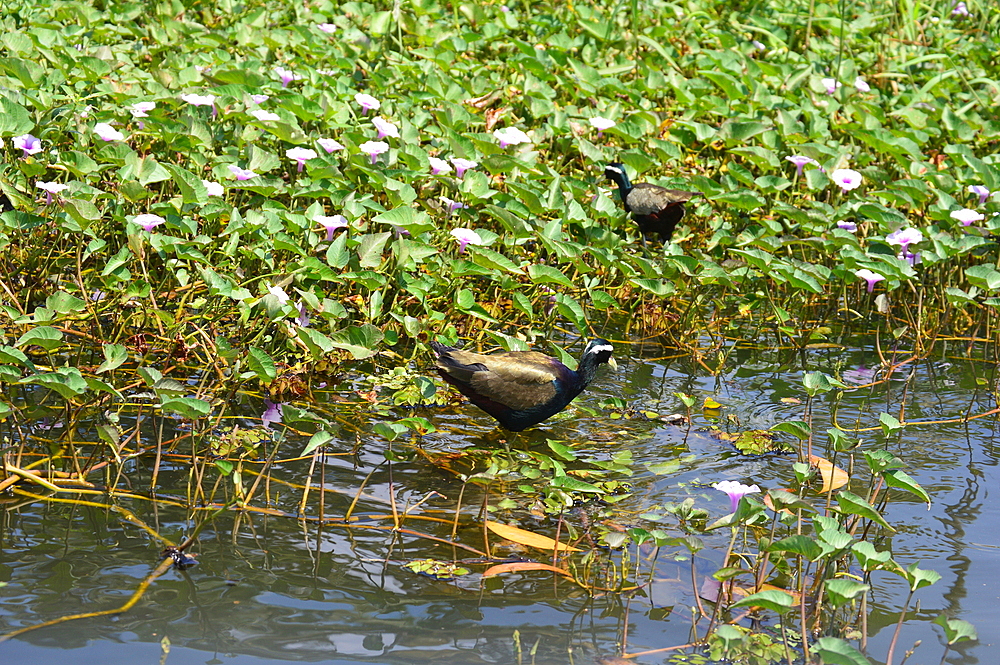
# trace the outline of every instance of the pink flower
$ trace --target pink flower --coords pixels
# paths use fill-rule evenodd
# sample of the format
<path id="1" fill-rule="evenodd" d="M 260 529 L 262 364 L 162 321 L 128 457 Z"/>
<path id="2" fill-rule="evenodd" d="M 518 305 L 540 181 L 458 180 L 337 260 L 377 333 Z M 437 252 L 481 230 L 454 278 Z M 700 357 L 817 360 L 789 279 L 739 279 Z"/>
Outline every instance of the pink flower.
<path id="1" fill-rule="evenodd" d="M 155 227 L 166 222 L 162 217 L 152 214 L 141 214 L 135 216 L 133 221 L 143 227 L 147 232 L 151 232 Z"/>
<path id="2" fill-rule="evenodd" d="M 872 292 L 876 283 L 885 279 L 886 278 L 868 269 L 858 269 L 854 274 L 858 277 L 867 281 L 867 290 L 870 294 Z"/>
<path id="3" fill-rule="evenodd" d="M 969 209 L 960 209 L 962 210 L 951 211 L 950 217 L 957 220 L 964 226 L 970 226 L 972 223 L 984 220 L 985 216 L 979 212 Z"/>
<path id="4" fill-rule="evenodd" d="M 359 149 L 370 156 L 372 164 L 376 164 L 378 155 L 379 155 L 388 151 L 389 147 L 387 143 L 379 141 L 369 141 L 360 145 Z"/>
<path id="5" fill-rule="evenodd" d="M 520 129 L 513 127 L 507 127 L 494 130 L 493 135 L 499 140 L 501 148 L 505 148 L 510 145 L 516 145 L 531 142 L 531 139 Z"/>
<path id="6" fill-rule="evenodd" d="M 344 150 L 344 146 L 336 140 L 327 138 L 321 138 L 316 141 L 328 154 L 336 151 Z"/>
<path id="7" fill-rule="evenodd" d="M 53 194 L 58 194 L 69 187 L 68 185 L 54 182 L 44 182 L 40 181 L 36 183 L 36 187 L 42 189 L 47 192 L 46 200 L 46 204 L 51 204 L 53 199 Z"/>
<path id="8" fill-rule="evenodd" d="M 279 121 L 281 117 L 277 114 L 263 109 L 257 109 L 250 111 L 250 115 L 259 121 L 264 122 L 268 122 Z"/>
<path id="9" fill-rule="evenodd" d="M 365 93 L 358 93 L 353 97 L 357 103 L 362 106 L 364 112 L 371 110 L 376 110 L 380 108 L 380 102 L 372 96 Z"/>
<path id="10" fill-rule="evenodd" d="M 317 154 L 314 150 L 307 148 L 296 147 L 286 150 L 286 156 L 298 162 L 298 172 L 302 171 L 307 160 L 317 157 Z"/>
<path id="11" fill-rule="evenodd" d="M 969 192 L 979 196 L 979 205 L 983 205 L 986 201 L 991 193 L 989 189 L 982 185 L 971 185 L 967 188 Z"/>
<path id="12" fill-rule="evenodd" d="M 908 245 L 918 243 L 923 240 L 923 235 L 918 229 L 912 228 L 899 230 L 886 236 L 886 242 L 892 245 L 899 245 L 903 253 L 908 252 Z"/>
<path id="13" fill-rule="evenodd" d="M 399 132 L 397 126 L 381 117 L 376 117 L 372 119 L 372 121 L 378 131 L 378 137 L 379 139 L 389 136 L 387 137 L 399 138 Z"/>
<path id="14" fill-rule="evenodd" d="M 450 234 L 460 242 L 459 253 L 464 253 L 466 245 L 471 244 L 476 245 L 480 245 L 484 244 L 480 235 L 474 230 L 467 228 L 455 228 L 450 231 Z"/>
<path id="15" fill-rule="evenodd" d="M 225 191 L 223 186 L 219 183 L 203 179 L 202 182 L 206 189 L 209 196 L 223 196 Z"/>
<path id="16" fill-rule="evenodd" d="M 606 118 L 597 116 L 589 119 L 589 123 L 598 130 L 598 137 L 603 136 L 603 131 L 616 126 L 616 122 Z"/>
<path id="17" fill-rule="evenodd" d="M 833 78 L 822 78 L 821 83 L 825 88 L 827 94 L 832 95 L 835 93 L 836 89 L 842 86 L 840 82 Z"/>
<path id="18" fill-rule="evenodd" d="M 13 146 L 18 149 L 22 149 L 24 158 L 42 151 L 41 143 L 39 139 L 30 134 L 26 134 L 21 136 L 13 137 L 12 142 Z"/>
<path id="19" fill-rule="evenodd" d="M 128 109 L 133 118 L 139 118 L 148 117 L 149 112 L 155 109 L 157 103 L 153 102 L 136 102 L 129 106 Z"/>
<path id="20" fill-rule="evenodd" d="M 337 26 L 333 24 L 329 23 L 322 23 L 317 25 L 318 29 L 325 33 L 330 34 L 336 32 Z"/>
<path id="21" fill-rule="evenodd" d="M 804 166 L 808 164 L 819 164 L 816 160 L 806 156 L 797 155 L 785 156 L 785 160 L 789 161 L 795 165 L 797 169 L 796 176 L 801 177 L 803 173 Z"/>
<path id="22" fill-rule="evenodd" d="M 327 232 L 326 240 L 329 241 L 333 239 L 334 233 L 337 229 L 344 228 L 348 228 L 348 220 L 342 215 L 325 216 L 323 215 L 316 215 L 313 219 L 323 225 Z"/>
<path id="23" fill-rule="evenodd" d="M 839 228 L 852 233 L 856 232 L 857 228 L 857 224 L 854 222 L 843 220 L 837 222 L 838 229 Z"/>
<path id="24" fill-rule="evenodd" d="M 455 168 L 457 177 L 462 179 L 466 170 L 473 169 L 478 166 L 478 163 L 474 161 L 461 158 L 452 158 L 451 161 Z"/>
<path id="25" fill-rule="evenodd" d="M 265 410 L 261 417 L 263 426 L 269 428 L 272 423 L 282 423 L 282 403 L 278 402 L 272 402 L 266 399 L 264 401 L 265 406 Z"/>
<path id="26" fill-rule="evenodd" d="M 857 76 L 854 82 L 854 86 L 858 92 L 865 93 L 870 92 L 870 86 L 861 76 Z"/>
<path id="27" fill-rule="evenodd" d="M 237 180 L 244 181 L 258 176 L 258 174 L 248 169 L 243 169 L 235 165 L 229 165 L 228 167 L 235 176 Z"/>
<path id="28" fill-rule="evenodd" d="M 98 137 L 107 142 L 118 141 L 124 140 L 124 135 L 109 124 L 105 123 L 97 123 L 94 127 L 94 131 L 98 136 Z"/>
<path id="29" fill-rule="evenodd" d="M 959 1 L 954 7 L 952 11 L 952 16 L 961 16 L 966 17 L 971 16 L 969 11 L 965 2 Z"/>
<path id="30" fill-rule="evenodd" d="M 253 94 L 249 97 L 253 103 L 259 105 L 265 102 L 270 99 L 270 96 L 265 94 Z"/>
<path id="31" fill-rule="evenodd" d="M 301 75 L 280 66 L 274 67 L 274 72 L 280 77 L 283 87 L 287 87 L 291 82 L 303 79 Z"/>
<path id="32" fill-rule="evenodd" d="M 431 168 L 432 175 L 440 175 L 448 173 L 452 170 L 451 166 L 444 160 L 434 157 L 429 157 L 429 161 Z"/>
<path id="33" fill-rule="evenodd" d="M 300 301 L 297 306 L 298 312 L 298 316 L 294 318 L 295 323 L 301 327 L 308 327 L 310 322 L 310 318 L 304 303 Z"/>
<path id="34" fill-rule="evenodd" d="M 468 208 L 470 207 L 468 205 L 451 199 L 447 197 L 441 196 L 441 201 L 447 205 L 451 214 L 458 210 Z M 473 244 L 479 244 L 478 242 Z"/>
<path id="35" fill-rule="evenodd" d="M 744 485 L 736 481 L 722 481 L 712 485 L 713 488 L 728 494 L 731 502 L 731 512 L 735 513 L 743 496 L 752 493 L 757 493 L 761 492 L 760 488 L 755 484 L 751 486 Z"/>
<path id="36" fill-rule="evenodd" d="M 862 175 L 857 171 L 850 169 L 835 169 L 831 175 L 831 179 L 842 188 L 843 194 L 858 187 L 862 181 Z"/>

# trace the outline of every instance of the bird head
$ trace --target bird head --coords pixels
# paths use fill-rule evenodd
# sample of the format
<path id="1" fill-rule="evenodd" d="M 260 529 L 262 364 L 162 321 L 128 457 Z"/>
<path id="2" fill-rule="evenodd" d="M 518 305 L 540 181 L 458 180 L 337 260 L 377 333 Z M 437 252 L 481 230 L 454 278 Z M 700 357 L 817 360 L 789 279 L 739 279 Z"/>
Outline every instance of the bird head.
<path id="1" fill-rule="evenodd" d="M 614 348 L 612 344 L 606 340 L 602 339 L 594 339 L 589 342 L 583 353 L 583 357 L 593 357 L 593 362 L 597 365 L 604 363 L 609 364 L 613 369 L 617 370 L 617 363 L 612 356 Z"/>
<path id="2" fill-rule="evenodd" d="M 609 163 L 606 167 L 604 173 L 606 179 L 616 181 L 623 177 L 627 179 L 627 174 L 624 165 L 620 163 Z"/>

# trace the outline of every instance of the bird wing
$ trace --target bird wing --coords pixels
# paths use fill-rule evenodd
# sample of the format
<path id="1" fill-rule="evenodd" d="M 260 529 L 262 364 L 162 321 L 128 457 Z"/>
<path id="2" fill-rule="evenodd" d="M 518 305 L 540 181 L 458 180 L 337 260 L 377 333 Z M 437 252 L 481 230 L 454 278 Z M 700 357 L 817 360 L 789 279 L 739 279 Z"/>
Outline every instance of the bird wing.
<path id="1" fill-rule="evenodd" d="M 649 183 L 638 183 L 629 194 L 627 202 L 632 213 L 636 215 L 644 216 L 655 215 L 666 208 L 682 204 L 698 194 L 698 193 L 669 189 Z"/>
<path id="2" fill-rule="evenodd" d="M 487 355 L 453 349 L 439 357 L 438 367 L 459 382 L 467 385 L 480 396 L 515 410 L 532 408 L 553 398 L 556 394 L 555 381 L 559 376 L 550 357 L 537 352 L 515 352 Z"/>

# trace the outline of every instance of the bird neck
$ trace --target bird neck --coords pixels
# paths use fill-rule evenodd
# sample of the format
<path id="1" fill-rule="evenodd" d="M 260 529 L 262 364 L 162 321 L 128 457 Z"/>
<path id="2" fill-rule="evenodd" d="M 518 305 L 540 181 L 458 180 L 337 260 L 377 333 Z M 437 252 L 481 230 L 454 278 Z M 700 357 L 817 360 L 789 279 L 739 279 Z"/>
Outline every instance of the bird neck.
<path id="1" fill-rule="evenodd" d="M 620 198 L 623 202 L 626 201 L 628 194 L 632 191 L 633 187 L 626 173 L 620 173 L 612 171 L 609 175 L 610 178 L 618 187 Z"/>
<path id="2" fill-rule="evenodd" d="M 577 371 L 578 385 L 581 390 L 591 383 L 596 376 L 598 365 L 596 354 L 589 353 L 582 356 L 579 362 Z"/>

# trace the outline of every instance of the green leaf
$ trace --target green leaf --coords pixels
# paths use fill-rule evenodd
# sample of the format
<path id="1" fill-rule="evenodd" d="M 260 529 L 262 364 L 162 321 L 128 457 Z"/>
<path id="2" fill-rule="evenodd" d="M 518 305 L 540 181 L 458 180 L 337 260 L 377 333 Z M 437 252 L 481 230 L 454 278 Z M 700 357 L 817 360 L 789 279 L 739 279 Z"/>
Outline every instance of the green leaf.
<path id="1" fill-rule="evenodd" d="M 920 498 L 925 503 L 930 504 L 930 498 L 926 491 L 914 480 L 907 474 L 900 469 L 886 471 L 882 474 L 888 486 L 908 491 Z"/>
<path id="2" fill-rule="evenodd" d="M 332 346 L 346 350 L 357 360 L 364 359 L 375 355 L 384 337 L 383 332 L 369 323 L 362 326 L 350 326 L 332 334 Z"/>
<path id="3" fill-rule="evenodd" d="M 178 397 L 162 402 L 161 409 L 167 413 L 175 413 L 190 420 L 195 420 L 207 416 L 211 411 L 211 404 L 207 401 L 196 398 L 188 397 Z"/>
<path id="4" fill-rule="evenodd" d="M 767 551 L 782 552 L 788 552 L 800 555 L 811 561 L 816 560 L 823 552 L 823 548 L 818 545 L 813 538 L 803 535 L 795 535 L 776 541 L 767 547 Z"/>
<path id="5" fill-rule="evenodd" d="M 41 326 L 32 329 L 23 334 L 15 343 L 15 347 L 21 347 L 29 345 L 36 345 L 41 347 L 47 351 L 51 351 L 57 348 L 61 345 L 63 337 L 63 333 L 54 327 L 48 326 Z"/>
<path id="6" fill-rule="evenodd" d="M 803 441 L 808 440 L 810 435 L 810 429 L 807 423 L 800 421 L 785 421 L 774 426 L 770 429 L 773 431 L 783 432 L 788 433 Z"/>
<path id="7" fill-rule="evenodd" d="M 265 384 L 269 384 L 277 378 L 277 372 L 274 360 L 264 351 L 253 346 L 248 352 L 247 361 L 248 366 L 257 376 L 259 380 Z"/>
<path id="8" fill-rule="evenodd" d="M 846 578 L 838 578 L 834 579 L 828 579 L 824 583 L 829 599 L 835 608 L 839 607 L 856 598 L 869 590 L 871 586 Z"/>
<path id="9" fill-rule="evenodd" d="M 784 614 L 794 609 L 796 605 L 794 596 L 787 592 L 775 589 L 768 589 L 745 597 L 732 605 L 733 608 L 740 607 L 762 607 L 770 610 L 778 614 Z"/>
<path id="10" fill-rule="evenodd" d="M 86 309 L 86 302 L 83 300 L 65 291 L 57 291 L 46 298 L 46 307 L 60 314 L 68 314 L 82 311 Z"/>
<path id="11" fill-rule="evenodd" d="M 872 665 L 871 661 L 846 641 L 840 638 L 832 637 L 821 637 L 812 645 L 811 650 L 825 665 Z"/>
<path id="12" fill-rule="evenodd" d="M 977 641 L 978 637 L 977 632 L 973 624 L 961 619 L 954 619 L 948 618 L 945 614 L 941 614 L 932 622 L 944 628 L 947 644 L 950 646 L 965 641 Z"/>
<path id="13" fill-rule="evenodd" d="M 128 352 L 125 346 L 118 344 L 104 344 L 102 350 L 105 360 L 96 370 L 98 374 L 115 369 L 123 364 L 128 358 Z"/>
<path id="14" fill-rule="evenodd" d="M 877 523 L 890 531 L 895 531 L 881 515 L 877 510 L 861 497 L 848 491 L 844 490 L 837 493 L 836 497 L 842 513 L 854 515 L 871 520 Z"/>
<path id="15" fill-rule="evenodd" d="M 393 233 L 390 232 L 382 232 L 382 233 L 362 235 L 359 239 L 360 243 L 357 249 L 357 253 L 359 260 L 359 266 L 362 268 L 376 268 L 380 266 L 382 262 L 382 254 L 386 243 Z"/>
<path id="16" fill-rule="evenodd" d="M 319 430 L 310 439 L 305 447 L 300 454 L 300 456 L 305 456 L 310 454 L 333 439 L 333 435 L 329 432 L 325 430 Z"/>
<path id="17" fill-rule="evenodd" d="M 53 372 L 37 374 L 23 379 L 18 383 L 39 385 L 51 389 L 67 399 L 81 394 L 87 390 L 88 386 L 80 371 L 74 367 L 62 367 Z"/>
<path id="18" fill-rule="evenodd" d="M 528 265 L 528 274 L 533 283 L 537 284 L 554 283 L 574 289 L 574 285 L 565 274 L 556 268 L 551 266 L 536 264 Z"/>

